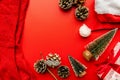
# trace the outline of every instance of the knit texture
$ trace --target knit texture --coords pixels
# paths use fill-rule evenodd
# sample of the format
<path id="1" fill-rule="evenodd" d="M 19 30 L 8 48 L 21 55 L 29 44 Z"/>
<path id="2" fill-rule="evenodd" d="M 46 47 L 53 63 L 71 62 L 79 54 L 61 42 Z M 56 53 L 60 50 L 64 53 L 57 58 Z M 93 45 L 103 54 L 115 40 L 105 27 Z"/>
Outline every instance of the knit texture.
<path id="1" fill-rule="evenodd" d="M 28 64 L 25 59 L 22 51 L 21 40 L 23 32 L 24 24 L 25 17 L 27 8 L 29 3 L 29 0 L 0 0 L 0 80 L 35 80 L 35 78 L 32 73 L 31 69 L 30 69 Z"/>

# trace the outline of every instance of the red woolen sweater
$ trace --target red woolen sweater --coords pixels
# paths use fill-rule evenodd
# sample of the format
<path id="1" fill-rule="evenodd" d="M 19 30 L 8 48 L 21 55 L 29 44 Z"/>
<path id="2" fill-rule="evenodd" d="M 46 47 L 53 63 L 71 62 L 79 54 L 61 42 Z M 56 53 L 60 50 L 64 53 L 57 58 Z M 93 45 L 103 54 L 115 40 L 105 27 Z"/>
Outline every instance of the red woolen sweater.
<path id="1" fill-rule="evenodd" d="M 24 58 L 24 56 L 22 52 L 21 43 L 22 32 L 24 27 L 24 23 L 26 12 L 29 2 L 29 0 L 0 0 L 0 80 L 35 80 L 35 78 L 32 73 L 32 72 Z"/>

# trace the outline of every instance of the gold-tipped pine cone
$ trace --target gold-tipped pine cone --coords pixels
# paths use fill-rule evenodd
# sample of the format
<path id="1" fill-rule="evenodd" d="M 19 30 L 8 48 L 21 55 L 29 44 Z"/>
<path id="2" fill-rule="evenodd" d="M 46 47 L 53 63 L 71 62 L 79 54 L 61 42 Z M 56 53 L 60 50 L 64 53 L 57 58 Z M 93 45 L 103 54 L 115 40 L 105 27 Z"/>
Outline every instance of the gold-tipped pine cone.
<path id="1" fill-rule="evenodd" d="M 67 66 L 63 66 L 63 65 L 59 67 L 58 70 L 58 75 L 62 78 L 67 78 L 70 74 L 69 68 Z"/>
<path id="2" fill-rule="evenodd" d="M 59 7 L 65 10 L 67 10 L 71 8 L 73 4 L 73 0 L 59 0 Z"/>
<path id="3" fill-rule="evenodd" d="M 79 20 L 84 20 L 88 17 L 89 13 L 89 9 L 87 7 L 83 6 L 80 6 L 76 8 L 75 13 L 75 17 Z"/>
<path id="4" fill-rule="evenodd" d="M 43 59 L 39 60 L 34 63 L 34 70 L 38 73 L 43 73 L 47 70 L 47 66 L 44 61 Z"/>

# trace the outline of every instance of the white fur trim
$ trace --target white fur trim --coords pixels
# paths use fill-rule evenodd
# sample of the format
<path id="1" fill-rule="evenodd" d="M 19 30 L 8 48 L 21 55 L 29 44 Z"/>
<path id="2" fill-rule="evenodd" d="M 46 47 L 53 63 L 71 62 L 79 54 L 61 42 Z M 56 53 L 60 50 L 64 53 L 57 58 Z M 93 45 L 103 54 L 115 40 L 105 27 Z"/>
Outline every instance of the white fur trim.
<path id="1" fill-rule="evenodd" d="M 118 0 L 95 0 L 95 11 L 99 14 L 107 14 L 120 15 L 120 1 Z"/>

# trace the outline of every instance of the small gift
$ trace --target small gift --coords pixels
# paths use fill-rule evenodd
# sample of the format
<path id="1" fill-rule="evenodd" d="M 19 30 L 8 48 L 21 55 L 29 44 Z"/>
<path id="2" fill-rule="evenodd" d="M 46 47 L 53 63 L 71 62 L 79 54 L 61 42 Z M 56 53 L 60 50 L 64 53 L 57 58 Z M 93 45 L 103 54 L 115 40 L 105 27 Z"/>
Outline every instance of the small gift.
<path id="1" fill-rule="evenodd" d="M 101 64 L 103 65 L 99 66 L 97 74 L 101 79 L 106 80 L 120 80 L 120 42 L 118 42 L 113 50 L 113 51 L 109 56 L 106 64 Z"/>

